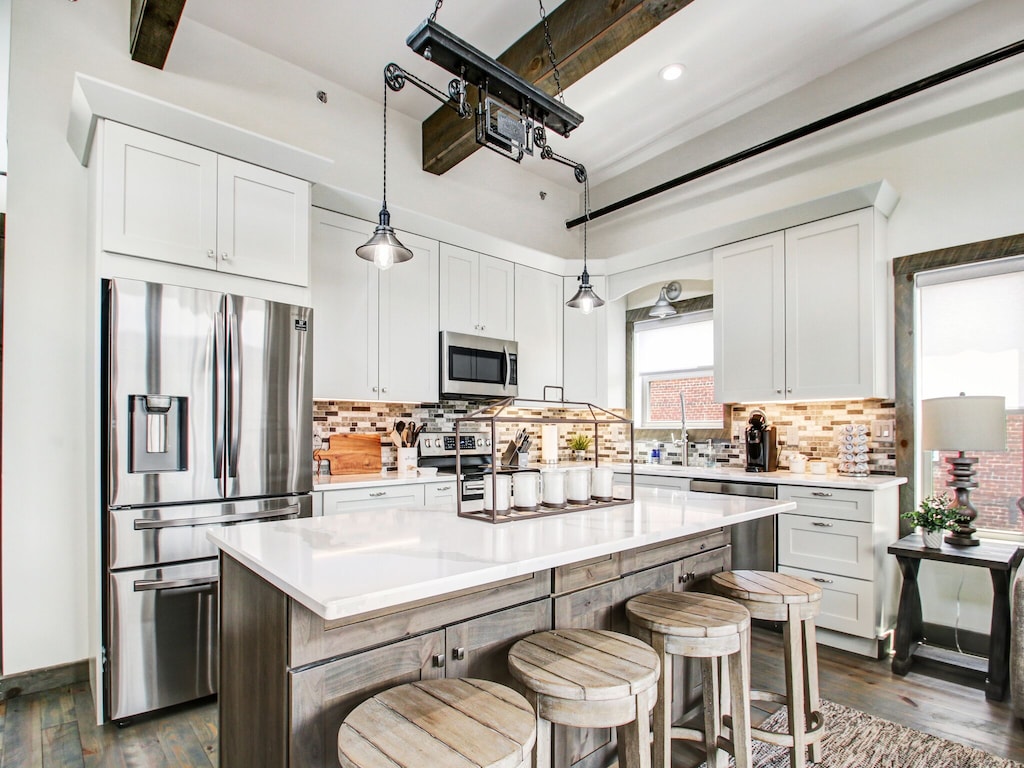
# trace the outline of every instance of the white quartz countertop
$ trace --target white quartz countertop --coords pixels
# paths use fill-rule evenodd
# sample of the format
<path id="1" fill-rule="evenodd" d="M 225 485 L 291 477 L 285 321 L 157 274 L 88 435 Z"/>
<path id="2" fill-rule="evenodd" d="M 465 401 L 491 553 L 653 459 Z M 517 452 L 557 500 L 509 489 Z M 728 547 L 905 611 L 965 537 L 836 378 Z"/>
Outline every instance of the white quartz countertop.
<path id="1" fill-rule="evenodd" d="M 206 534 L 220 549 L 328 621 L 429 598 L 607 554 L 705 532 L 727 525 L 796 509 L 792 502 L 645 488 L 638 488 L 635 502 L 614 506 L 499 524 L 459 518 L 454 509 L 410 507 L 356 511 L 338 515 L 225 527 Z"/>
<path id="2" fill-rule="evenodd" d="M 642 464 L 633 464 L 636 475 L 645 475 L 771 484 L 776 485 L 798 485 L 875 491 L 898 486 L 907 482 L 907 478 L 883 475 L 871 475 L 867 477 L 852 477 L 840 475 L 834 472 L 819 475 L 808 472 L 798 473 L 782 470 L 771 472 L 748 472 L 742 467 L 721 467 L 709 468 L 668 465 Z M 630 472 L 630 465 L 625 462 L 612 465 L 616 472 Z"/>

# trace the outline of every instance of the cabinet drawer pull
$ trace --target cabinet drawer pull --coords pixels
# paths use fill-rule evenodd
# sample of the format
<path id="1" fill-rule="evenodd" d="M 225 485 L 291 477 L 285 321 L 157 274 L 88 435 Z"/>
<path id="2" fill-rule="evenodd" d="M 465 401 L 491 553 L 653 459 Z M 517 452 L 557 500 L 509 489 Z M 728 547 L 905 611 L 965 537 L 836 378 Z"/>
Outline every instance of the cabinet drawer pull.
<path id="1" fill-rule="evenodd" d="M 379 492 L 370 492 L 368 495 L 375 498 L 377 497 L 381 497 L 386 496 L 387 492 L 385 491 L 381 491 Z"/>
<path id="2" fill-rule="evenodd" d="M 465 647 L 452 648 L 452 656 L 453 660 L 460 661 L 465 659 Z"/>
<path id="3" fill-rule="evenodd" d="M 812 577 L 812 580 L 816 582 L 826 584 L 831 584 L 835 582 L 831 579 L 817 577 Z"/>
<path id="4" fill-rule="evenodd" d="M 697 576 L 695 571 L 689 571 L 691 572 L 686 572 L 680 575 L 678 579 L 679 583 L 688 583 L 692 581 L 696 580 Z"/>
<path id="5" fill-rule="evenodd" d="M 436 489 L 437 492 L 447 491 L 451 490 L 451 486 L 449 485 L 447 486 L 443 486 Z"/>
<path id="6" fill-rule="evenodd" d="M 817 497 L 831 497 L 834 495 L 830 492 L 820 491 L 815 491 L 810 494 Z"/>
<path id="7" fill-rule="evenodd" d="M 833 523 L 829 523 L 817 521 L 813 521 L 811 525 L 818 527 L 833 527 Z"/>
<path id="8" fill-rule="evenodd" d="M 438 668 L 444 668 L 446 659 L 444 654 L 435 654 L 432 659 L 433 667 Z"/>

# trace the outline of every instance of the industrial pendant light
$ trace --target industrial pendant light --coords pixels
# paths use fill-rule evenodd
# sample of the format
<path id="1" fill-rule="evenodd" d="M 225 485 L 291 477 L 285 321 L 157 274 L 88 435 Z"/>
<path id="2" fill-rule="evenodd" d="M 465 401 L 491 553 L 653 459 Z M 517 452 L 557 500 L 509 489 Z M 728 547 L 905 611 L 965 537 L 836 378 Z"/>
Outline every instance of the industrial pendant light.
<path id="1" fill-rule="evenodd" d="M 594 308 L 602 306 L 606 303 L 596 294 L 590 282 L 590 278 L 587 268 L 587 224 L 590 214 L 589 189 L 589 180 L 581 164 L 577 168 L 577 178 L 582 170 L 584 187 L 584 211 L 585 217 L 583 225 L 583 271 L 579 278 L 580 286 L 575 295 L 566 302 L 566 306 L 579 309 L 585 314 L 589 314 Z"/>
<path id="2" fill-rule="evenodd" d="M 659 298 L 649 312 L 649 317 L 656 318 L 663 318 L 673 316 L 677 313 L 671 302 L 679 297 L 681 293 L 681 287 L 678 282 L 674 281 L 661 287 Z"/>
<path id="3" fill-rule="evenodd" d="M 356 249 L 356 254 L 361 258 L 372 262 L 381 270 L 386 270 L 396 263 L 407 261 L 413 257 L 413 253 L 400 242 L 390 224 L 390 215 L 387 209 L 386 200 L 387 166 L 387 93 L 389 89 L 385 79 L 384 93 L 383 190 L 382 207 L 379 213 L 379 223 L 369 241 Z"/>

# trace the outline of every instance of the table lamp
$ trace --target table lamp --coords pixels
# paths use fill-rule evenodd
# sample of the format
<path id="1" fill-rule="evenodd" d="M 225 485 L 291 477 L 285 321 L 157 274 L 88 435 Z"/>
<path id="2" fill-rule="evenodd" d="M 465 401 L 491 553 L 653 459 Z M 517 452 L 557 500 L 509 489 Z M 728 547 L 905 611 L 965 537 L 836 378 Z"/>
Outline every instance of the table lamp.
<path id="1" fill-rule="evenodd" d="M 922 450 L 958 451 L 958 455 L 947 457 L 950 479 L 946 485 L 954 489 L 957 503 L 964 511 L 958 529 L 945 536 L 946 543 L 958 546 L 970 546 L 980 544 L 973 535 L 976 531 L 972 524 L 978 513 L 969 500 L 970 490 L 979 487 L 974 478 L 978 459 L 965 456 L 965 451 L 1002 451 L 1006 449 L 1005 398 L 1000 396 L 966 396 L 962 393 L 957 397 L 945 397 L 922 400 Z"/>

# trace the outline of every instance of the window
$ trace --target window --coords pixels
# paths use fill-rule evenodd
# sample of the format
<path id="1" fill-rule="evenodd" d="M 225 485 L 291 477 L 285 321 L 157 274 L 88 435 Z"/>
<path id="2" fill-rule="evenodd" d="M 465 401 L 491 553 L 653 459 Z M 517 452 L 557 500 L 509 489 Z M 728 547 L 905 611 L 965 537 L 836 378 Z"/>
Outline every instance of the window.
<path id="1" fill-rule="evenodd" d="M 685 397 L 687 429 L 720 429 L 723 425 L 723 406 L 714 402 L 713 349 L 712 312 L 704 311 L 658 320 L 642 321 L 634 323 L 633 356 L 635 409 L 639 428 L 680 429 L 681 396 Z"/>
<path id="2" fill-rule="evenodd" d="M 979 512 L 974 524 L 981 531 L 1024 534 L 1024 458 L 1021 451 L 1024 432 L 1024 302 L 1024 262 L 1020 260 L 1000 260 L 964 267 L 919 274 L 919 399 L 956 395 L 963 391 L 969 395 L 1003 395 L 1007 402 L 1007 450 L 1003 452 L 966 452 L 980 460 L 976 466 L 978 488 L 971 491 L 970 499 Z M 925 452 L 921 453 L 919 495 L 947 491 L 948 471 L 947 453 Z"/>

